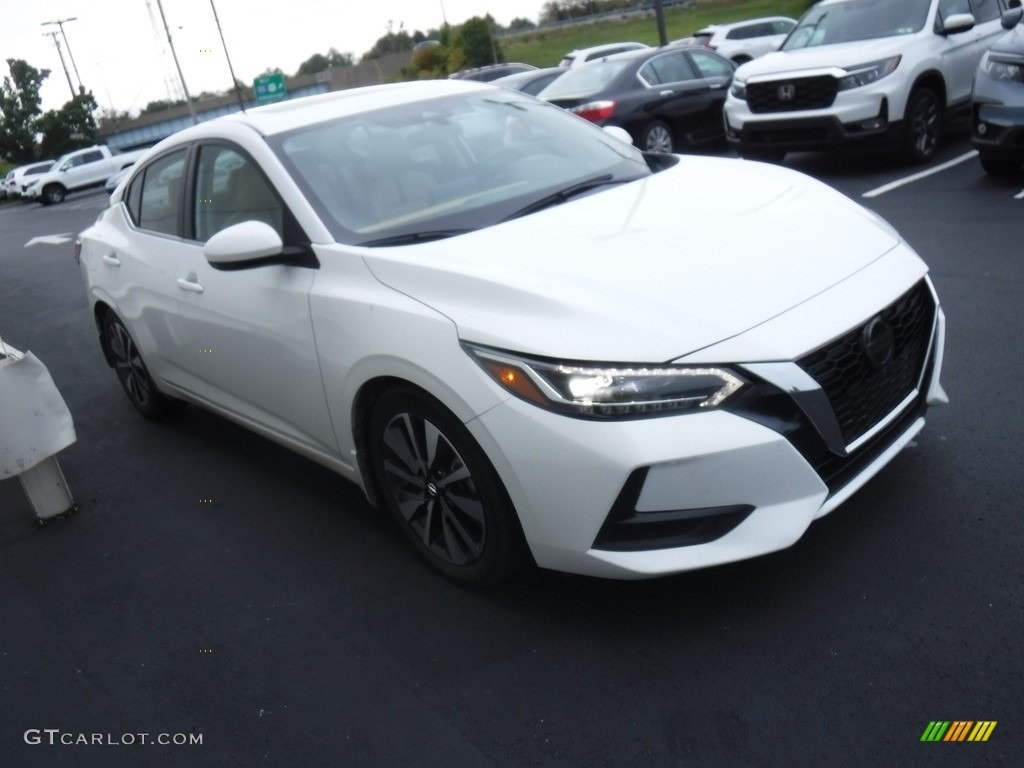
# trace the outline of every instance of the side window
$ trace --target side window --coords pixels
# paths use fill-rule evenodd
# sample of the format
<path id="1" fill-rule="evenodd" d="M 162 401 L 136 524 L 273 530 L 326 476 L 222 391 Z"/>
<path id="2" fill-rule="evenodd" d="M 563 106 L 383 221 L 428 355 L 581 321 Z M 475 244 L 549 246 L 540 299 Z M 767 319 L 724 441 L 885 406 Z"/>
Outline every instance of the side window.
<path id="1" fill-rule="evenodd" d="M 92 151 L 94 152 L 89 152 L 83 155 L 81 160 L 82 164 L 86 164 L 95 162 L 99 161 L 103 159 L 103 154 L 98 151 Z"/>
<path id="2" fill-rule="evenodd" d="M 939 19 L 943 20 L 954 14 L 973 13 L 968 0 L 940 0 L 939 7 Z"/>
<path id="3" fill-rule="evenodd" d="M 179 226 L 182 198 L 186 151 L 182 149 L 153 161 L 144 169 L 140 186 L 141 199 L 138 205 L 138 228 L 181 237 Z M 129 196 L 135 193 L 134 184 Z M 131 199 L 128 206 L 131 210 Z"/>
<path id="4" fill-rule="evenodd" d="M 725 77 L 731 77 L 733 73 L 733 66 L 728 62 L 717 56 L 698 50 L 690 50 L 689 55 L 702 78 Z"/>
<path id="5" fill-rule="evenodd" d="M 999 0 L 971 0 L 976 23 L 981 23 L 993 20 L 997 18 L 1001 15 L 1001 10 Z"/>
<path id="6" fill-rule="evenodd" d="M 123 199 L 128 210 L 132 222 L 138 225 L 139 221 L 141 196 L 144 174 L 137 174 L 128 188 Z"/>
<path id="7" fill-rule="evenodd" d="M 217 232 L 229 226 L 246 221 L 255 220 L 269 224 L 284 238 L 284 207 L 275 192 L 250 159 L 227 145 L 209 144 L 201 146 L 198 160 L 194 209 L 195 239 L 204 242 Z"/>
<path id="8" fill-rule="evenodd" d="M 695 79 L 695 74 L 686 59 L 682 52 L 672 52 L 657 57 L 649 61 L 641 71 L 641 75 L 652 85 L 671 83 Z M 648 79 L 648 72 L 654 72 L 654 79 Z"/>

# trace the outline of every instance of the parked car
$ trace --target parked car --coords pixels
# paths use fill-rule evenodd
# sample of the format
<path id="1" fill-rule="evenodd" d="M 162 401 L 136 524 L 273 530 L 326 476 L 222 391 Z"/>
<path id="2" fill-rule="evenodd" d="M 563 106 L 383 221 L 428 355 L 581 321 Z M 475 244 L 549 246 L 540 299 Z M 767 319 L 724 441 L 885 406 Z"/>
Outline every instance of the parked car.
<path id="1" fill-rule="evenodd" d="M 535 66 L 519 63 L 502 63 L 464 70 L 448 75 L 452 79 L 462 79 L 483 82 L 489 82 L 505 76 L 537 70 Z"/>
<path id="2" fill-rule="evenodd" d="M 1002 26 L 1009 31 L 1000 37 L 982 58 L 975 76 L 972 95 L 972 143 L 979 153 L 980 164 L 988 174 L 1003 175 L 1019 171 L 1024 163 L 1024 25 L 1020 25 L 1022 10 L 1020 5 L 1002 14 Z"/>
<path id="3" fill-rule="evenodd" d="M 602 126 L 617 126 L 626 130 L 637 146 L 644 150 L 671 153 L 683 147 L 724 140 L 722 108 L 735 67 L 732 62 L 701 46 L 637 50 L 617 55 L 570 70 L 540 93 L 539 97 Z"/>
<path id="4" fill-rule="evenodd" d="M 14 198 L 22 196 L 26 188 L 37 177 L 48 172 L 54 164 L 54 160 L 44 160 L 37 162 L 11 169 L 3 180 L 2 185 L 5 189 L 7 197 Z"/>
<path id="5" fill-rule="evenodd" d="M 606 44 L 571 51 L 563 56 L 559 63 L 560 67 L 574 67 L 610 56 L 625 52 L 650 48 L 646 44 L 635 42 L 623 42 Z"/>
<path id="6" fill-rule="evenodd" d="M 687 41 L 705 46 L 736 63 L 741 64 L 778 49 L 798 21 L 787 17 L 775 16 L 717 25 L 710 25 L 698 31 Z"/>
<path id="7" fill-rule="evenodd" d="M 493 84 L 519 91 L 535 96 L 568 70 L 562 67 L 550 67 L 505 76 L 492 81 Z"/>
<path id="8" fill-rule="evenodd" d="M 108 194 L 113 192 L 121 181 L 129 175 L 134 167 L 134 163 L 120 170 L 108 178 L 104 183 L 104 187 Z"/>
<path id="9" fill-rule="evenodd" d="M 48 205 L 62 202 L 68 193 L 103 186 L 107 179 L 116 172 L 131 165 L 148 150 L 143 149 L 126 152 L 117 152 L 104 145 L 97 145 L 67 153 L 57 160 L 51 169 L 39 175 L 24 187 L 23 196 Z"/>
<path id="10" fill-rule="evenodd" d="M 779 160 L 789 151 L 863 147 L 900 151 L 909 162 L 924 163 L 934 156 L 941 139 L 944 118 L 969 110 L 972 78 L 982 56 L 999 34 L 1003 0 L 822 0 L 808 10 L 780 49 L 740 66 L 725 106 L 728 140 L 743 157 Z"/>
<path id="11" fill-rule="evenodd" d="M 157 145 L 75 244 L 103 351 L 134 407 L 146 417 L 161 416 L 174 398 L 206 407 L 335 470 L 361 486 L 370 502 L 387 510 L 422 557 L 451 579 L 486 582 L 510 575 L 531 557 L 541 567 L 609 577 L 642 578 L 738 560 L 788 547 L 890 461 L 922 429 L 926 408 L 946 399 L 939 384 L 945 323 L 924 263 L 888 224 L 825 185 L 787 169 L 714 157 L 644 154 L 584 120 L 517 92 L 478 83 L 438 80 L 344 90 L 227 116 L 184 129 Z M 221 190 L 217 171 L 230 168 Z"/>

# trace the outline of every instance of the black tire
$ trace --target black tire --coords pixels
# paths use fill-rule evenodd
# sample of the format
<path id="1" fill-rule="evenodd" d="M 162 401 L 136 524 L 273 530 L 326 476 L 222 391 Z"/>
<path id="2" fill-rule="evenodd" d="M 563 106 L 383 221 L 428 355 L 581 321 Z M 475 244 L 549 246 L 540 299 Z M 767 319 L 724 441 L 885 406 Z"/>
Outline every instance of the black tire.
<path id="1" fill-rule="evenodd" d="M 660 120 L 655 120 L 646 125 L 640 135 L 638 145 L 641 150 L 645 151 L 665 153 L 673 153 L 676 148 L 671 129 L 666 123 Z"/>
<path id="2" fill-rule="evenodd" d="M 143 416 L 149 419 L 157 419 L 163 416 L 171 409 L 173 401 L 160 393 L 151 378 L 134 341 L 123 324 L 113 312 L 106 312 L 102 324 L 102 341 L 107 358 L 117 374 L 122 386 L 130 401 Z"/>
<path id="3" fill-rule="evenodd" d="M 42 191 L 40 200 L 44 205 L 59 204 L 65 199 L 66 191 L 60 184 L 53 183 L 46 186 Z"/>
<path id="4" fill-rule="evenodd" d="M 748 62 L 752 60 L 751 56 L 743 54 L 739 54 L 731 60 L 738 66 Z"/>
<path id="5" fill-rule="evenodd" d="M 943 114 L 942 106 L 938 96 L 930 87 L 920 87 L 913 92 L 909 98 L 904 118 L 905 128 L 903 154 L 908 161 L 914 164 L 921 164 L 929 161 L 935 154 L 941 141 Z"/>
<path id="6" fill-rule="evenodd" d="M 1018 161 L 1008 160 L 998 155 L 982 152 L 979 156 L 980 163 L 987 174 L 994 176 L 1007 176 L 1012 175 L 1021 170 L 1022 162 Z"/>
<path id="7" fill-rule="evenodd" d="M 412 387 L 400 387 L 384 393 L 375 404 L 370 417 L 369 432 L 371 467 L 378 492 L 383 504 L 420 554 L 436 569 L 451 579 L 467 583 L 492 584 L 517 572 L 525 560 L 525 544 L 514 509 L 496 471 L 464 425 L 438 402 Z"/>

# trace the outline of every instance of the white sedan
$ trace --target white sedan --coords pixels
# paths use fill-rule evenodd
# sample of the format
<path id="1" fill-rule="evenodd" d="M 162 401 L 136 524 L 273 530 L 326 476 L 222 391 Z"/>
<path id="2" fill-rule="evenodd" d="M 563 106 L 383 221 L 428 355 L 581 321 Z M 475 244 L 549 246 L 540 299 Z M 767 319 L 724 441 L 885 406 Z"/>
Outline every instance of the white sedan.
<path id="1" fill-rule="evenodd" d="M 276 104 L 186 129 L 151 149 L 76 245 L 105 355 L 135 407 L 147 417 L 161 416 L 177 400 L 204 406 L 335 470 L 360 486 L 371 503 L 386 508 L 426 561 L 451 578 L 487 583 L 509 575 L 530 558 L 541 567 L 609 577 L 640 578 L 735 561 L 787 547 L 888 463 L 921 430 L 928 405 L 946 401 L 939 383 L 945 322 L 924 263 L 886 222 L 822 184 L 786 169 L 739 160 L 643 154 L 606 131 L 528 96 L 482 84 L 440 80 L 357 89 Z"/>

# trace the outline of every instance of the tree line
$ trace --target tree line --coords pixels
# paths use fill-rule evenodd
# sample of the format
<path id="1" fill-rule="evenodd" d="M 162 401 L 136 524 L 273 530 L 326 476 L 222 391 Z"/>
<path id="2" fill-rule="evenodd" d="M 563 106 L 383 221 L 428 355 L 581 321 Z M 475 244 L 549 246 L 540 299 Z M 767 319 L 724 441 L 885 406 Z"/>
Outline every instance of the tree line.
<path id="1" fill-rule="evenodd" d="M 9 72 L 0 86 L 0 157 L 21 165 L 42 158 L 54 158 L 83 146 L 89 146 L 98 142 L 99 132 L 95 116 L 97 103 L 91 92 L 80 87 L 79 93 L 57 110 L 41 111 L 40 86 L 50 74 L 50 70 L 40 70 L 19 59 L 7 59 Z"/>

